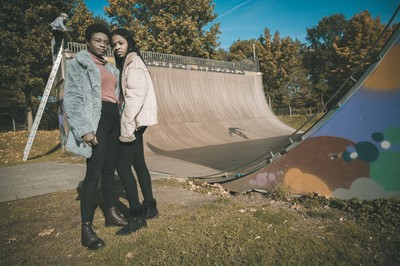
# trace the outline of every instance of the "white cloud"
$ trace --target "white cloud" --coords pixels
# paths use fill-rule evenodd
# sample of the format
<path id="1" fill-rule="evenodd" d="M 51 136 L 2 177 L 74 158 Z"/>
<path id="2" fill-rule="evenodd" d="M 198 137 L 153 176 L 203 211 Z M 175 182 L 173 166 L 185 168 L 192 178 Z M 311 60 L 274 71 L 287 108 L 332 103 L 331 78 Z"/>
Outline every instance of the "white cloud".
<path id="1" fill-rule="evenodd" d="M 347 199 L 356 198 L 364 200 L 371 200 L 379 198 L 387 198 L 399 196 L 400 194 L 399 192 L 391 191 L 387 192 L 382 186 L 375 181 L 370 178 L 361 177 L 355 180 L 351 185 L 349 189 L 340 188 L 336 189 L 333 193 L 335 197 L 343 199 Z"/>

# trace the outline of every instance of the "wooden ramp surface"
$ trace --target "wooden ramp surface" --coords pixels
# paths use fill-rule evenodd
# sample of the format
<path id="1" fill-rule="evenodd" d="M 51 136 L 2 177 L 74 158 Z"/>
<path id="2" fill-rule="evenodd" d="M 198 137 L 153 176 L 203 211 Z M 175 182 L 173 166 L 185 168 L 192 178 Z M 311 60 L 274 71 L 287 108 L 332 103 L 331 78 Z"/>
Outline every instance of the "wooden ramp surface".
<path id="1" fill-rule="evenodd" d="M 174 174 L 180 176 L 200 176 L 228 170 L 248 162 L 265 153 L 295 131 L 279 121 L 270 110 L 263 95 L 261 74 L 252 72 L 244 74 L 223 73 L 171 68 L 149 67 L 155 87 L 158 103 L 159 124 L 148 128 L 144 136 L 145 140 L 146 159 L 150 170 L 155 171 Z"/>

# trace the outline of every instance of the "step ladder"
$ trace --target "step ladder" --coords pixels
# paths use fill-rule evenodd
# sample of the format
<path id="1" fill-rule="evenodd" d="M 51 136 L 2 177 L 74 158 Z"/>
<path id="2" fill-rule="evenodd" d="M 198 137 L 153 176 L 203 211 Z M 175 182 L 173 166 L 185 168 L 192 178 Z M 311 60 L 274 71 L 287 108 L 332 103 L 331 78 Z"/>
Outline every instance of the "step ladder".
<path id="1" fill-rule="evenodd" d="M 23 161 L 27 161 L 37 130 L 45 108 L 47 102 L 58 70 L 62 59 L 63 43 L 61 43 L 60 49 L 55 60 L 48 80 L 41 100 L 39 107 L 37 112 L 26 144 L 23 155 Z"/>

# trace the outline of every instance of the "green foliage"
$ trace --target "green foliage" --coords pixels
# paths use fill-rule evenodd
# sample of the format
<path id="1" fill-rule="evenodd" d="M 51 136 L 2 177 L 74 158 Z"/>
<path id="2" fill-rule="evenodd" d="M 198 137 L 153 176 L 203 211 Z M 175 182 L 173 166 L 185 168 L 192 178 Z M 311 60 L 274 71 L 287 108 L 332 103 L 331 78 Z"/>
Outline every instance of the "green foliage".
<path id="1" fill-rule="evenodd" d="M 93 13 L 89 11 L 84 1 L 82 0 L 75 0 L 72 8 L 70 12 L 70 18 L 67 23 L 67 25 L 73 28 L 73 31 L 68 33 L 70 37 L 69 41 L 81 43 L 86 43 L 85 36 L 85 30 L 89 25 L 94 23 Z"/>
<path id="2" fill-rule="evenodd" d="M 52 61 L 50 47 L 51 34 L 49 30 L 49 24 L 53 19 L 54 14 L 57 14 L 61 8 L 65 6 L 64 1 L 32 1 L 23 0 L 21 1 L 3 1 L 0 19 L 1 30 L 0 30 L 2 38 L 7 41 L 1 43 L 0 56 L 1 65 L 0 76 L 1 83 L 0 92 L 0 96 L 2 99 L 0 107 L 0 113 L 4 115 L 15 116 L 24 109 L 25 102 L 30 109 L 31 96 L 37 97 L 42 92 Z"/>
<path id="3" fill-rule="evenodd" d="M 302 64 L 302 44 L 297 40 L 293 40 L 288 37 L 282 39 L 277 31 L 272 38 L 271 36 L 268 29 L 265 29 L 264 36 L 260 36 L 258 40 L 253 39 L 249 40 L 239 40 L 233 43 L 229 50 L 229 61 L 240 61 L 249 58 L 253 58 L 255 53 L 259 61 L 260 70 L 263 74 L 263 82 L 265 93 L 270 100 L 271 98 L 272 109 L 277 108 L 307 108 L 310 106 L 315 106 L 312 93 L 310 89 L 310 85 L 307 79 L 307 73 Z"/>
<path id="4" fill-rule="evenodd" d="M 213 59 L 223 61 L 229 61 L 229 58 L 228 51 L 222 48 L 218 48 L 215 55 Z"/>
<path id="5" fill-rule="evenodd" d="M 207 31 L 205 28 L 217 17 L 213 12 L 214 8 L 211 0 L 186 0 L 172 1 L 158 0 L 154 1 L 144 0 L 109 0 L 109 6 L 105 9 L 108 15 L 116 25 L 116 27 L 124 27 L 134 33 L 138 45 L 141 50 L 196 57 L 207 58 L 214 58 L 218 44 L 217 41 L 219 32 L 219 23 L 212 24 Z"/>
<path id="6" fill-rule="evenodd" d="M 90 20 L 91 14 L 87 12 L 87 8 L 82 0 L 39 0 L 35 1 L 21 0 L 19 1 L 2 1 L 2 7 L 0 17 L 0 34 L 5 41 L 1 43 L 0 56 L 0 80 L 2 81 L 0 87 L 0 96 L 2 100 L 0 103 L 0 118 L 9 117 L 20 117 L 20 114 L 25 112 L 31 109 L 36 110 L 41 96 L 47 82 L 52 65 L 52 61 L 51 42 L 52 36 L 49 25 L 58 15 L 62 11 L 69 14 L 71 21 L 67 25 L 72 22 L 77 25 L 85 26 Z M 51 125 L 56 118 L 53 106 L 46 108 L 53 111 L 52 115 L 48 118 L 52 121 L 44 121 L 44 124 Z M 82 32 L 81 28 L 76 28 L 72 34 L 73 40 L 80 40 L 79 37 Z M 42 119 L 46 119 L 45 115 Z"/>
<path id="7" fill-rule="evenodd" d="M 305 54 L 303 62 L 304 67 L 308 69 L 308 74 L 313 86 L 313 90 L 322 106 L 326 104 L 338 90 L 341 86 L 345 84 L 335 100 L 339 100 L 351 87 L 351 83 L 344 84 L 351 74 L 358 66 L 358 70 L 353 76 L 354 79 L 359 79 L 369 65 L 374 62 L 377 54 L 381 49 L 393 30 L 392 26 L 382 37 L 373 50 L 369 57 L 361 64 L 371 47 L 383 30 L 384 26 L 380 21 L 379 17 L 374 20 L 368 11 L 364 11 L 347 20 L 343 14 L 335 14 L 321 19 L 317 26 L 307 29 L 307 40 L 310 44 L 305 50 Z"/>

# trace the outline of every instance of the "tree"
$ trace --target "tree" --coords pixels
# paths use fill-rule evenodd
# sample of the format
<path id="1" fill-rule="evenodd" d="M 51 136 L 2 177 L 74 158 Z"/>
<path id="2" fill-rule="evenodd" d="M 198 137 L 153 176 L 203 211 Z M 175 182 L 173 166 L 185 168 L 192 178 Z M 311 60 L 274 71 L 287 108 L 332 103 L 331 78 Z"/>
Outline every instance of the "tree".
<path id="1" fill-rule="evenodd" d="M 324 106 L 326 101 L 330 98 L 331 95 L 329 83 L 333 78 L 331 74 L 331 70 L 337 62 L 337 58 L 336 53 L 333 47 L 333 43 L 339 38 L 342 38 L 347 22 L 344 15 L 340 14 L 334 14 L 330 16 L 322 18 L 318 25 L 307 30 L 307 35 L 306 40 L 308 41 L 309 45 L 305 52 L 304 60 L 304 64 L 308 71 L 309 77 L 312 83 L 314 92 L 320 100 L 322 106 Z"/>
<path id="2" fill-rule="evenodd" d="M 337 93 L 337 101 L 351 88 L 351 83 L 345 83 L 351 73 L 359 66 L 358 72 L 352 77 L 355 79 L 359 78 L 373 60 L 392 32 L 392 29 L 385 33 L 372 52 L 370 58 L 366 60 L 360 65 L 375 41 L 382 31 L 384 27 L 381 23 L 379 18 L 373 19 L 368 11 L 363 11 L 347 21 L 343 14 L 335 14 L 321 19 L 317 26 L 307 30 L 307 39 L 309 43 L 305 53 L 304 64 L 308 71 L 309 76 L 312 82 L 314 92 L 318 95 L 321 105 L 324 106 L 329 99 L 332 107 L 334 103 L 331 98 Z M 343 86 L 342 91 L 337 90 Z"/>
<path id="3" fill-rule="evenodd" d="M 264 35 L 260 39 L 265 50 L 264 58 L 260 59 L 260 70 L 264 73 L 263 80 L 266 95 L 272 100 L 271 107 L 280 108 L 285 107 L 289 109 L 306 107 L 310 99 L 299 97 L 301 95 L 308 95 L 309 85 L 306 72 L 302 65 L 301 43 L 297 40 L 294 40 L 289 37 L 281 38 L 279 32 L 276 32 L 273 37 L 270 34 L 269 30 L 265 28 Z"/>
<path id="4" fill-rule="evenodd" d="M 229 61 L 229 57 L 228 52 L 226 49 L 222 48 L 218 48 L 215 55 L 213 59 L 218 60 L 225 61 Z"/>
<path id="5" fill-rule="evenodd" d="M 288 37 L 281 39 L 278 31 L 272 38 L 267 27 L 264 31 L 264 36 L 260 36 L 257 40 L 253 39 L 249 40 L 238 40 L 231 45 L 229 51 L 229 61 L 240 61 L 248 58 L 252 58 L 254 50 L 259 62 L 260 70 L 263 74 L 263 79 L 264 91 L 273 109 L 285 107 L 287 109 L 308 107 L 307 102 L 308 98 L 303 98 L 310 95 L 306 70 L 302 67 L 301 52 L 301 45 L 299 41 L 292 39 Z"/>
<path id="6" fill-rule="evenodd" d="M 1 65 L 0 74 L 1 85 L 0 88 L 0 96 L 2 99 L 0 106 L 0 115 L 4 117 L 18 117 L 20 112 L 25 111 L 28 123 L 29 130 L 33 119 L 33 107 L 43 93 L 44 88 L 48 79 L 52 64 L 52 55 L 50 42 L 52 37 L 49 27 L 49 23 L 62 11 L 67 12 L 71 10 L 73 0 L 38 0 L 33 2 L 26 0 L 20 0 L 18 1 L 2 1 L 2 6 L 0 18 L 0 32 L 3 40 L 8 40 L 1 43 L 0 56 Z M 53 119 L 56 119 L 55 114 Z"/>
<path id="7" fill-rule="evenodd" d="M 48 80 L 52 65 L 52 56 L 50 43 L 52 36 L 49 27 L 49 23 L 53 21 L 61 11 L 68 13 L 71 19 L 67 23 L 67 25 L 72 23 L 76 30 L 70 34 L 73 41 L 83 41 L 84 28 L 89 24 L 93 22 L 93 17 L 82 0 L 38 0 L 33 2 L 28 0 L 10 1 L 2 1 L 2 8 L 0 16 L 0 31 L 2 36 L 6 42 L 2 42 L 0 52 L 0 60 L 1 64 L 0 75 L 1 82 L 0 93 L 2 100 L 0 104 L 0 119 L 7 119 L 15 117 L 21 117 L 20 113 L 25 112 L 27 120 L 28 130 L 30 130 L 33 120 L 34 108 L 38 103 Z M 46 111 L 53 112 L 52 115 L 45 115 L 42 120 L 46 118 L 56 120 L 55 108 L 49 101 Z M 54 123 L 50 121 L 41 121 L 46 125 L 53 125 Z"/>
<path id="8" fill-rule="evenodd" d="M 235 62 L 237 61 L 241 61 L 246 59 L 250 59 L 253 60 L 254 53 L 254 51 L 257 56 L 259 56 L 264 53 L 264 50 L 261 45 L 260 42 L 255 39 L 252 39 L 248 40 L 242 40 L 244 41 L 238 40 L 236 41 L 230 46 L 228 55 L 229 57 L 229 61 Z"/>
<path id="9" fill-rule="evenodd" d="M 332 68 L 331 73 L 336 77 L 329 82 L 330 88 L 339 88 L 356 68 L 358 68 L 357 72 L 353 74 L 353 78 L 356 79 L 360 78 L 370 64 L 375 62 L 377 55 L 384 45 L 392 33 L 392 29 L 389 28 L 389 30 L 383 33 L 382 38 L 378 39 L 379 36 L 383 31 L 385 27 L 381 22 L 379 17 L 373 19 L 370 13 L 366 10 L 356 15 L 349 20 L 343 33 L 342 38 L 337 38 L 333 44 L 333 47 L 337 57 L 337 64 Z M 340 92 L 337 97 L 339 99 L 350 89 L 351 82 L 346 89 Z M 371 50 L 372 47 L 377 40 L 375 47 Z M 370 55 L 366 57 L 369 51 Z"/>
<path id="10" fill-rule="evenodd" d="M 94 20 L 93 22 L 95 23 L 99 23 L 105 25 L 109 28 L 111 29 L 111 27 L 112 27 L 110 23 L 102 17 L 100 16 L 96 16 L 95 15 Z"/>
<path id="11" fill-rule="evenodd" d="M 214 58 L 216 55 L 216 50 L 219 44 L 217 41 L 219 32 L 219 23 L 212 24 L 207 31 L 205 28 L 215 19 L 217 15 L 213 13 L 214 9 L 214 5 L 211 0 L 180 0 L 176 1 L 168 0 L 109 0 L 109 5 L 105 11 L 117 27 L 123 27 L 134 33 L 138 46 L 142 50 L 172 54 L 205 58 Z"/>
<path id="12" fill-rule="evenodd" d="M 68 26 L 69 25 L 73 28 L 73 32 L 69 32 L 70 40 L 71 41 L 75 42 L 84 43 L 86 42 L 85 37 L 85 31 L 86 29 L 89 25 L 94 23 L 93 13 L 89 11 L 84 1 L 82 0 L 75 0 L 70 11 L 70 18 L 68 22 Z"/>

